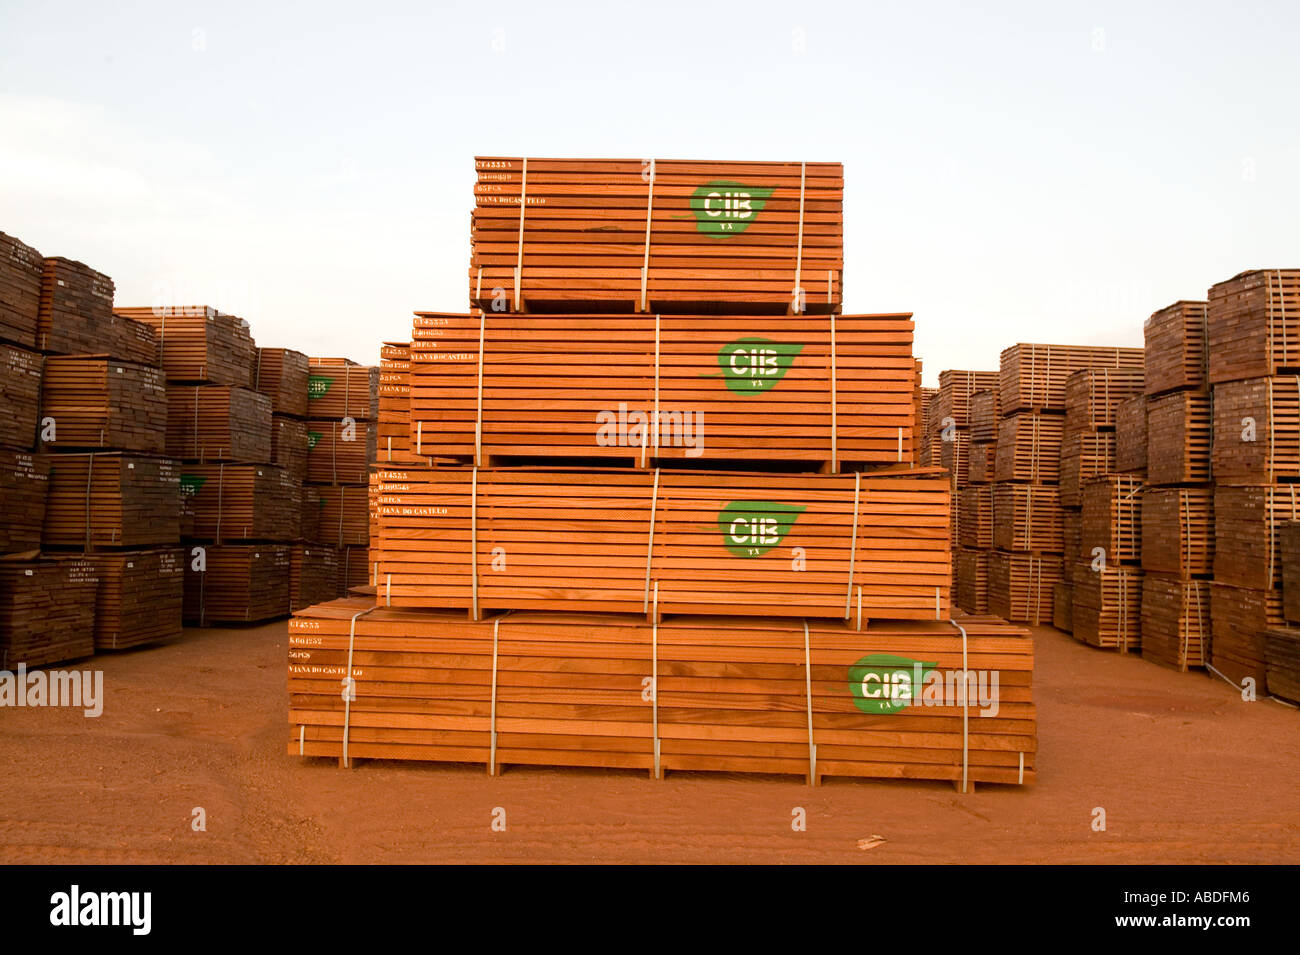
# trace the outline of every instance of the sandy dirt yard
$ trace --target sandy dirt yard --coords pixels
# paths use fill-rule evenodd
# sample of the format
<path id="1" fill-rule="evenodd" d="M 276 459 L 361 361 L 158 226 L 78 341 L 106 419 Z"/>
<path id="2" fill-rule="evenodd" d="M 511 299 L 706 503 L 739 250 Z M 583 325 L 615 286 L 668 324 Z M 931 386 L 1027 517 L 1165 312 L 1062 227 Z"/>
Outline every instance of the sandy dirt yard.
<path id="1" fill-rule="evenodd" d="M 1024 788 L 983 786 L 964 796 L 942 783 L 832 780 L 815 789 L 794 778 L 679 773 L 657 782 L 640 773 L 510 767 L 495 780 L 480 767 L 360 761 L 345 771 L 335 761 L 287 756 L 286 623 L 245 629 L 195 630 L 175 645 L 95 658 L 78 666 L 104 669 L 104 715 L 87 720 L 78 709 L 0 709 L 0 863 L 330 863 L 530 862 L 1047 863 L 1300 863 L 1300 712 L 1267 699 L 1247 703 L 1227 684 L 1204 674 L 1176 674 L 1143 661 L 1085 647 L 1051 629 L 1037 629 L 1038 783 Z M 795 807 L 806 810 L 806 832 L 790 826 Z M 1106 810 L 1106 832 L 1091 828 L 1096 806 Z M 206 832 L 190 827 L 196 806 L 206 813 Z M 496 808 L 504 809 L 505 832 L 491 828 Z M 874 835 L 885 841 L 866 850 L 858 844 Z"/>

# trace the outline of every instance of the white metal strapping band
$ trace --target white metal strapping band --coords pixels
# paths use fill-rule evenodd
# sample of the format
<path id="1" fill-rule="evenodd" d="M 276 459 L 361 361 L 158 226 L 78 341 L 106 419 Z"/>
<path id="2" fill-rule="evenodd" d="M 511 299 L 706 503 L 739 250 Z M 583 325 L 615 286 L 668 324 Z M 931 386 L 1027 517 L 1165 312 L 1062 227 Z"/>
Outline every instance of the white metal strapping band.
<path id="1" fill-rule="evenodd" d="M 806 162 L 801 162 L 799 208 L 796 257 L 792 298 L 793 311 L 797 314 L 802 311 L 801 276 L 805 210 L 806 180 Z"/>
<path id="2" fill-rule="evenodd" d="M 962 715 L 962 767 L 961 790 L 963 794 L 968 792 L 969 720 L 968 645 L 967 631 L 953 619 L 949 622 L 960 631 L 962 638 L 962 700 L 963 704 Z"/>
<path id="3" fill-rule="evenodd" d="M 493 621 L 493 640 L 492 663 L 490 720 L 490 745 L 488 769 L 489 774 L 495 777 L 497 740 L 496 719 L 498 675 L 498 641 L 500 616 Z"/>
<path id="4" fill-rule="evenodd" d="M 860 501 L 860 484 L 861 472 L 855 472 L 855 483 L 851 530 L 850 556 L 846 592 L 845 619 L 849 618 L 853 590 L 856 556 L 856 546 L 858 534 L 858 524 Z"/>
<path id="5" fill-rule="evenodd" d="M 650 244 L 652 225 L 653 197 L 653 190 L 655 178 L 655 159 L 650 160 L 644 245 L 643 264 L 641 271 L 641 294 L 639 311 L 645 312 L 647 308 L 648 266 L 650 255 Z"/>
<path id="6" fill-rule="evenodd" d="M 355 684 L 352 679 L 356 625 L 358 619 L 374 611 L 378 606 L 372 606 L 351 616 L 347 660 L 344 678 L 350 692 L 344 696 L 345 707 L 342 740 L 342 766 L 349 767 L 350 707 L 352 698 L 355 694 Z"/>
<path id="7" fill-rule="evenodd" d="M 652 623 L 652 664 L 651 693 L 653 711 L 652 715 L 654 770 L 654 778 L 658 779 L 661 775 L 660 758 L 660 740 L 658 730 L 658 667 L 657 644 L 658 618 L 658 580 L 654 584 L 654 609 Z"/>
<path id="8" fill-rule="evenodd" d="M 471 584 L 472 592 L 471 619 L 479 620 L 478 595 L 477 549 L 477 476 L 478 468 L 476 467 L 472 469 L 471 486 L 471 524 L 470 547 Z"/>
<path id="9" fill-rule="evenodd" d="M 838 404 L 837 395 L 837 336 L 836 331 L 835 316 L 833 311 L 830 316 L 830 383 L 831 427 L 831 473 L 838 473 L 838 448 L 837 444 L 838 434 L 837 408 Z"/>
<path id="10" fill-rule="evenodd" d="M 481 310 L 478 358 L 476 413 L 475 434 L 475 467 L 482 467 L 482 439 L 483 395 L 483 379 L 486 311 Z"/>
<path id="11" fill-rule="evenodd" d="M 804 618 L 803 625 L 805 660 L 805 681 L 808 737 L 809 759 L 809 783 L 817 785 L 816 747 L 813 723 L 813 706 L 811 692 L 811 662 L 809 629 L 808 622 Z"/>
<path id="12" fill-rule="evenodd" d="M 517 263 L 514 270 L 514 311 L 521 311 L 521 287 L 526 200 L 527 196 L 527 173 L 528 159 L 524 156 L 522 163 L 520 206 L 518 234 Z"/>
<path id="13" fill-rule="evenodd" d="M 660 470 L 656 467 L 654 474 L 650 516 L 646 564 L 645 585 L 643 604 L 643 612 L 648 612 L 650 607 L 651 570 L 652 566 L 657 505 L 657 496 L 659 484 Z"/>

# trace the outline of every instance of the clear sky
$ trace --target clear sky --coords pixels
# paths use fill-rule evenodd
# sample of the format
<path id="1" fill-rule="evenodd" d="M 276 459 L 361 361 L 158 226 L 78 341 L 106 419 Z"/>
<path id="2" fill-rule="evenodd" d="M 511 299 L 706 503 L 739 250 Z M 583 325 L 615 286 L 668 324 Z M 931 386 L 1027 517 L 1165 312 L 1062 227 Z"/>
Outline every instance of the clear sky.
<path id="1" fill-rule="evenodd" d="M 474 154 L 843 161 L 845 166 L 846 312 L 913 310 L 929 385 L 943 367 L 997 368 L 1000 349 L 1020 340 L 1140 345 L 1145 316 L 1250 267 L 1300 267 L 1300 2 L 857 3 L 791 2 L 516 3 L 32 2 L 0 0 L 0 227 L 49 254 L 77 258 L 115 278 L 119 304 L 205 303 L 249 317 L 259 343 L 376 361 L 379 341 L 408 339 L 412 309 L 465 309 Z"/>

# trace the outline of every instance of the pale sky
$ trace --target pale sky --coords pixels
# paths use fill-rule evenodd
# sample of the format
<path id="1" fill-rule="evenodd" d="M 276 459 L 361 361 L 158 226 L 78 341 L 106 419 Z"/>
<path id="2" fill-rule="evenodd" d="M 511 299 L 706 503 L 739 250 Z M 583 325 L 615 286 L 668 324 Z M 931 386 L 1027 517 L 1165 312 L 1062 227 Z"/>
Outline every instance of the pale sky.
<path id="1" fill-rule="evenodd" d="M 840 161 L 845 164 L 846 312 L 913 311 L 928 385 L 944 367 L 996 368 L 1001 349 L 1019 340 L 1140 345 L 1145 316 L 1250 267 L 1300 267 L 1300 3 L 821 3 L 526 3 L 20 2 L 0 0 L 0 227 L 49 254 L 77 258 L 115 278 L 119 304 L 207 304 L 248 317 L 258 342 L 376 362 L 380 341 L 409 339 L 411 311 L 467 308 L 468 237 L 475 154 Z"/>

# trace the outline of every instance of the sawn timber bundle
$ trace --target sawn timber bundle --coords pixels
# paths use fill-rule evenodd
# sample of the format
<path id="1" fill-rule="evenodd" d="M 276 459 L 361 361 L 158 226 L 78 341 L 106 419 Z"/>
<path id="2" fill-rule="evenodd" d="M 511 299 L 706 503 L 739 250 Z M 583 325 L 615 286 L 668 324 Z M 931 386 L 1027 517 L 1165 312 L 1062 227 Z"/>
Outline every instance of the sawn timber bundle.
<path id="1" fill-rule="evenodd" d="M 1008 415 L 1021 411 L 1038 410 L 1065 411 L 1065 388 L 1068 378 L 1077 371 L 1103 368 L 1144 370 L 1144 356 L 1142 348 L 1038 344 L 1019 343 L 1001 352 L 1000 377 L 1000 396 L 1001 414 Z"/>
<path id="2" fill-rule="evenodd" d="M 110 359 L 105 356 L 52 357 L 46 359 L 42 384 L 41 411 L 43 419 L 52 419 L 52 428 L 42 426 L 42 447 L 53 450 L 87 450 L 100 448 L 163 455 L 167 450 L 168 396 L 162 371 L 155 367 Z"/>
<path id="3" fill-rule="evenodd" d="M 655 624 L 628 615 L 516 613 L 477 622 L 444 612 L 373 608 L 364 600 L 348 599 L 310 608 L 291 619 L 288 654 L 289 719 L 287 752 L 294 755 L 478 762 L 493 774 L 511 764 L 639 769 L 657 776 L 674 769 L 794 774 L 816 783 L 822 777 L 885 777 L 1018 784 L 1034 780 L 1037 717 L 1032 699 L 1032 642 L 1024 630 L 993 619 L 961 618 L 965 633 L 947 621 L 882 622 L 860 632 L 838 623 L 692 615 Z M 998 677 L 998 709 L 981 705 L 976 686 L 958 698 L 962 668 Z M 344 677 L 354 681 L 355 698 L 345 702 L 338 688 Z"/>
<path id="4" fill-rule="evenodd" d="M 93 630 L 97 581 L 92 567 L 84 562 L 34 560 L 30 561 L 0 561 L 0 670 L 13 671 L 20 664 L 32 668 L 92 655 L 94 650 Z"/>
<path id="5" fill-rule="evenodd" d="M 181 383 L 209 383 L 244 388 L 251 388 L 255 359 L 255 346 L 246 322 L 235 316 L 220 312 L 208 306 L 163 307 L 116 307 L 114 313 L 151 325 L 157 334 L 158 350 L 167 381 Z"/>
<path id="6" fill-rule="evenodd" d="M 176 462 L 165 459 L 117 453 L 63 454 L 52 457 L 49 468 L 48 494 L 43 537 L 45 547 L 78 547 L 88 551 L 100 547 L 124 548 L 174 544 L 180 537 L 180 468 Z"/>

